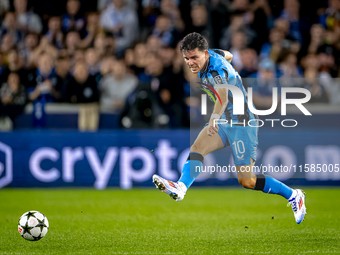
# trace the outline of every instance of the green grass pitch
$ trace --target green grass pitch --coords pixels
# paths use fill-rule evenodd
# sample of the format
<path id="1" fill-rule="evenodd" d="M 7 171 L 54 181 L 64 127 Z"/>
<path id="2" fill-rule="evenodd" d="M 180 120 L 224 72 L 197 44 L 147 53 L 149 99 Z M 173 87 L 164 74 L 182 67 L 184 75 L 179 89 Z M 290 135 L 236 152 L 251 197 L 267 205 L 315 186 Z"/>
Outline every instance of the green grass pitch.
<path id="1" fill-rule="evenodd" d="M 0 190 L 0 254 L 331 254 L 340 253 L 340 188 L 306 188 L 307 219 L 299 225 L 295 223 L 291 208 L 286 207 L 286 200 L 281 197 L 243 189 L 223 189 L 191 188 L 182 202 L 176 202 L 156 189 L 135 189 L 126 191 L 115 189 L 100 191 L 89 189 L 8 189 Z M 46 215 L 51 226 L 45 238 L 36 242 L 25 241 L 19 234 L 17 228 L 18 219 L 25 211 L 38 210 Z"/>

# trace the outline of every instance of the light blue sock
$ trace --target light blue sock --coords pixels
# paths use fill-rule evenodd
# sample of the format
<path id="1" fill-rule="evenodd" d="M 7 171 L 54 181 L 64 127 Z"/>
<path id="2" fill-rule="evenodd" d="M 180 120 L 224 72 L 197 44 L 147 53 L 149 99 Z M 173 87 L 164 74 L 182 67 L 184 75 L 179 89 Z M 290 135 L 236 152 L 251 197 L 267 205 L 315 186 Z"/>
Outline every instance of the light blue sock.
<path id="1" fill-rule="evenodd" d="M 270 176 L 266 175 L 264 175 L 265 179 L 265 184 L 263 190 L 264 193 L 276 194 L 280 195 L 288 200 L 291 196 L 293 192 L 293 189 L 292 189 L 283 183 Z"/>
<path id="2" fill-rule="evenodd" d="M 200 173 L 201 168 L 202 170 L 203 162 L 203 157 L 201 154 L 194 152 L 190 152 L 189 156 L 185 164 L 184 164 L 181 176 L 178 182 L 183 182 L 187 188 L 189 188 Z"/>

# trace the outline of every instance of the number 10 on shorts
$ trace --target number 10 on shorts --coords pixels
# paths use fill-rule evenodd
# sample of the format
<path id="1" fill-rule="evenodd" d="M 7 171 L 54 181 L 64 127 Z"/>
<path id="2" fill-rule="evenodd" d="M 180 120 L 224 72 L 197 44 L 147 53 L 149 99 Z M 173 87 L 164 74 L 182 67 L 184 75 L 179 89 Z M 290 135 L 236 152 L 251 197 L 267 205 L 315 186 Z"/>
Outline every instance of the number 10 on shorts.
<path id="1" fill-rule="evenodd" d="M 238 154 L 243 154 L 245 152 L 245 148 L 244 143 L 242 140 L 238 140 L 237 143 L 235 140 L 232 144 L 235 148 L 236 155 L 238 159 L 242 159 L 244 156 L 245 155 L 240 155 Z"/>

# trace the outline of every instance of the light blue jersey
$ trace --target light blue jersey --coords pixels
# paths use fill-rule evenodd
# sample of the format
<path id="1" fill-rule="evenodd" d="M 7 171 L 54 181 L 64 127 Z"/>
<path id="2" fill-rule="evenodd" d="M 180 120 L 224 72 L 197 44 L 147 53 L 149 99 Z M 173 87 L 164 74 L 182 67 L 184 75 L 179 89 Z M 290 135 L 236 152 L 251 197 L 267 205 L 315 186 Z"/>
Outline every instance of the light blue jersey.
<path id="1" fill-rule="evenodd" d="M 198 73 L 200 78 L 203 83 L 207 84 L 213 87 L 217 84 L 227 84 L 235 86 L 239 88 L 242 92 L 244 96 L 245 108 L 245 115 L 233 115 L 233 96 L 230 90 L 228 96 L 228 103 L 224 113 L 221 117 L 221 119 L 227 119 L 229 124 L 232 120 L 233 123 L 246 123 L 246 126 L 249 120 L 255 119 L 254 114 L 248 109 L 247 98 L 247 94 L 242 82 L 241 78 L 237 72 L 233 67 L 224 57 L 224 52 L 220 50 L 216 49 L 209 49 L 209 58 L 205 70 Z M 206 86 L 205 88 L 209 90 Z"/>
<path id="2" fill-rule="evenodd" d="M 247 125 L 249 120 L 255 120 L 254 114 L 248 109 L 247 98 L 247 94 L 243 86 L 241 78 L 233 67 L 224 57 L 224 52 L 220 50 L 208 50 L 210 56 L 205 70 L 199 73 L 199 77 L 203 83 L 213 87 L 217 84 L 229 84 L 237 87 L 243 92 L 245 105 L 244 104 L 245 114 L 243 115 L 233 115 L 233 96 L 231 92 L 228 93 L 228 103 L 224 113 L 221 117 L 221 119 L 225 119 L 229 122 L 226 124 L 218 124 L 219 129 L 218 133 L 225 146 L 231 146 L 234 158 L 234 163 L 239 166 L 251 164 L 251 159 L 256 160 L 256 153 L 258 142 L 258 129 L 259 128 Z M 209 89 L 206 85 L 204 89 Z"/>

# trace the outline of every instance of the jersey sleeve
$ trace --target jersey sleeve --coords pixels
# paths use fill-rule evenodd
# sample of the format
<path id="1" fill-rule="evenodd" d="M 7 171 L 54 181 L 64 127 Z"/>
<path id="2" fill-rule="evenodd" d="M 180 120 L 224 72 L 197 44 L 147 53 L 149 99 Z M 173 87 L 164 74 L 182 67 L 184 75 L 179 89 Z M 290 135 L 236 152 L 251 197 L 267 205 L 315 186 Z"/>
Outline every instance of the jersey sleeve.
<path id="1" fill-rule="evenodd" d="M 208 74 L 208 78 L 214 85 L 219 84 L 223 84 L 236 85 L 236 76 L 234 73 L 236 72 L 231 72 L 234 70 L 228 70 L 228 68 L 225 68 L 222 67 L 218 68 L 209 70 Z"/>
<path id="2" fill-rule="evenodd" d="M 217 54 L 222 55 L 220 56 L 225 57 L 225 54 L 223 50 L 217 49 L 212 49 L 212 51 L 213 51 Z"/>

